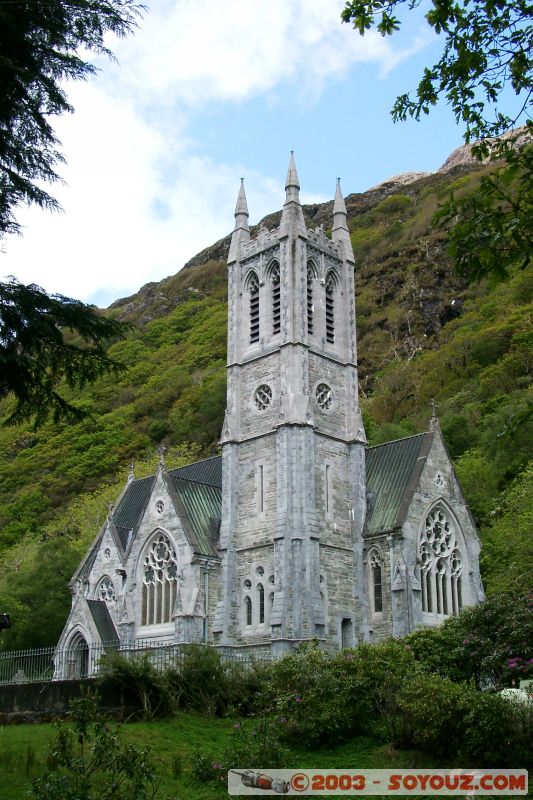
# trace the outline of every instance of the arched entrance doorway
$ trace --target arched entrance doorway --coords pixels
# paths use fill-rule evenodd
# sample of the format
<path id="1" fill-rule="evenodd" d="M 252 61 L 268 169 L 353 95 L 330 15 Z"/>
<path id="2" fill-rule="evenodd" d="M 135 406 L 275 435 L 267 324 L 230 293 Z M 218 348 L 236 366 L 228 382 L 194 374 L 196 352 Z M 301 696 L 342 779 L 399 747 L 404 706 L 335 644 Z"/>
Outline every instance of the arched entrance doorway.
<path id="1" fill-rule="evenodd" d="M 88 676 L 89 672 L 89 647 L 87 642 L 83 635 L 78 632 L 71 639 L 67 649 L 66 674 L 66 678 L 83 678 Z"/>

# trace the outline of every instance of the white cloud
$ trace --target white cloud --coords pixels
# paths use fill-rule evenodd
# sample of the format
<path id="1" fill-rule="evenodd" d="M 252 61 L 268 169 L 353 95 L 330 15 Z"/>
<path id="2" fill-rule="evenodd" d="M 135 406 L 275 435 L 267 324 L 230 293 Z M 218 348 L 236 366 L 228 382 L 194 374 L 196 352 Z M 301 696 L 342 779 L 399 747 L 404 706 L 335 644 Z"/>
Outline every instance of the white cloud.
<path id="1" fill-rule="evenodd" d="M 25 227 L 24 236 L 8 239 L 1 271 L 16 275 L 22 281 L 39 283 L 47 290 L 89 299 L 104 287 L 109 298 L 131 293 L 143 283 L 175 272 L 198 251 L 231 230 L 231 212 L 237 194 L 242 165 L 216 165 L 207 157 L 191 156 L 185 151 L 177 122 L 173 128 L 171 157 L 161 134 L 145 123 L 127 102 L 118 104 L 90 84 L 75 86 L 70 95 L 77 110 L 76 116 L 63 118 L 57 126 L 68 160 L 66 172 L 67 186 L 56 185 L 53 190 L 66 213 L 51 215 L 33 207 L 19 213 L 19 219 Z M 263 215 L 279 205 L 282 189 L 273 181 L 256 174 L 248 176 L 253 184 L 254 213 Z M 172 161 L 172 175 L 168 176 L 164 169 L 168 160 Z"/>
<path id="2" fill-rule="evenodd" d="M 179 0 L 161 0 L 149 9 L 135 37 L 118 43 L 115 48 L 133 86 L 142 93 L 149 86 L 150 92 L 174 102 L 180 99 L 195 105 L 217 100 L 241 100 L 270 90 L 288 81 L 298 81 L 304 89 L 345 73 L 353 63 L 374 60 L 387 70 L 401 61 L 402 54 L 392 49 L 388 40 L 373 32 L 358 38 L 349 25 L 340 25 L 340 12 L 344 4 L 326 0 L 250 0 L 245 4 L 240 0 Z"/>
<path id="3" fill-rule="evenodd" d="M 56 127 L 68 164 L 63 173 L 68 185 L 51 187 L 66 213 L 52 216 L 35 208 L 21 209 L 17 218 L 26 227 L 23 237 L 9 239 L 5 244 L 0 273 L 17 275 L 21 281 L 39 283 L 47 290 L 102 301 L 133 292 L 144 283 L 174 273 L 186 260 L 230 230 L 239 177 L 246 173 L 252 222 L 281 205 L 284 196 L 282 184 L 242 163 L 214 163 L 204 142 L 191 140 L 188 125 L 199 107 L 215 102 L 236 103 L 255 96 L 267 97 L 289 85 L 306 97 L 316 99 L 327 81 L 343 75 L 355 61 L 375 61 L 386 71 L 404 57 L 380 37 L 368 35 L 361 39 L 338 21 L 342 4 L 326 0 L 225 0 L 160 0 L 150 9 L 135 36 L 112 43 L 120 64 L 105 63 L 98 79 L 69 87 L 69 97 L 77 113 L 57 120 Z M 302 195 L 303 202 L 316 202 L 325 198 Z"/>

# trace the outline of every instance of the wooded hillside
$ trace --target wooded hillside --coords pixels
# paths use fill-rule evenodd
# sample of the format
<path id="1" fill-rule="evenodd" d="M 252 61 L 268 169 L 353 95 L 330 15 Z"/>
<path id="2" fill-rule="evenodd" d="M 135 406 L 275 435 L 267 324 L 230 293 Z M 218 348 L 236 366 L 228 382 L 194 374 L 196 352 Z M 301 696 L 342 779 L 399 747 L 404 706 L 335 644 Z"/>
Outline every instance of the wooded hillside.
<path id="1" fill-rule="evenodd" d="M 446 232 L 430 226 L 434 211 L 452 186 L 458 195 L 474 185 L 484 170 L 460 163 L 449 171 L 382 185 L 370 191 L 345 198 L 357 265 L 356 299 L 361 390 L 368 438 L 371 445 L 426 429 L 431 412 L 430 399 L 436 399 L 442 429 L 483 540 L 482 568 L 487 592 L 531 586 L 533 490 L 530 363 L 532 350 L 531 303 L 533 288 L 533 270 L 516 272 L 506 284 L 467 284 L 453 273 L 446 251 Z M 71 605 L 67 582 L 124 483 L 132 460 L 138 477 L 155 468 L 157 444 L 168 446 L 170 467 L 217 451 L 225 403 L 227 237 L 198 255 L 176 275 L 142 288 L 135 296 L 114 303 L 107 313 L 137 323 L 125 340 L 111 345 L 110 353 L 130 367 L 123 377 L 104 378 L 77 398 L 93 417 L 77 424 L 46 425 L 35 433 L 30 427 L 0 428 L 0 610 L 12 614 L 13 629 L 2 636 L 0 647 L 7 648 L 54 644 Z M 308 226 L 332 224 L 332 203 L 304 207 Z M 270 228 L 278 224 L 279 212 L 262 221 Z M 0 405 L 0 418 L 6 418 L 9 400 Z"/>

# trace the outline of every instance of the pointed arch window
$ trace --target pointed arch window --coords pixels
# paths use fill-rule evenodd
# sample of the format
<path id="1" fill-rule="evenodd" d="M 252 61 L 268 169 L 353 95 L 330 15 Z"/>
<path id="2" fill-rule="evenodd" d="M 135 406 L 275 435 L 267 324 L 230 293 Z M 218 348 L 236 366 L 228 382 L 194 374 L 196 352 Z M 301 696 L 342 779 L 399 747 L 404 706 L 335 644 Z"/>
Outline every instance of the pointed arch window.
<path id="1" fill-rule="evenodd" d="M 383 611 L 383 563 L 381 555 L 377 549 L 370 550 L 368 558 L 369 582 L 369 595 L 372 613 L 375 614 L 381 614 Z"/>
<path id="2" fill-rule="evenodd" d="M 325 294 L 326 326 L 326 338 L 327 342 L 332 344 L 335 343 L 335 309 L 334 307 L 335 299 L 336 279 L 332 271 L 326 277 Z"/>
<path id="3" fill-rule="evenodd" d="M 248 287 L 250 307 L 250 343 L 254 343 L 259 341 L 259 321 L 260 313 L 259 290 L 259 280 L 256 273 L 252 272 L 248 282 Z"/>
<path id="4" fill-rule="evenodd" d="M 310 260 L 307 265 L 307 329 L 308 335 L 312 335 L 314 331 L 314 284 L 316 276 L 316 272 L 313 264 Z"/>
<path id="5" fill-rule="evenodd" d="M 420 539 L 419 552 L 419 561 L 421 568 L 422 612 L 446 616 L 458 613 L 463 606 L 462 587 L 463 561 L 454 524 L 442 508 L 438 505 L 427 515 Z"/>
<path id="6" fill-rule="evenodd" d="M 281 314 L 280 297 L 280 269 L 279 264 L 275 261 L 270 273 L 270 278 L 272 285 L 272 332 L 274 336 L 280 333 Z"/>
<path id="7" fill-rule="evenodd" d="M 259 624 L 264 624 L 265 620 L 265 594 L 263 585 L 260 582 L 257 587 L 258 600 L 259 616 Z"/>
<path id="8" fill-rule="evenodd" d="M 147 550 L 143 562 L 142 607 L 141 624 L 145 626 L 150 625 L 157 625 L 171 622 L 176 600 L 177 588 L 177 560 L 175 548 L 167 535 L 160 531 L 152 541 Z"/>
<path id="9" fill-rule="evenodd" d="M 251 597 L 247 595 L 244 602 L 245 610 L 246 626 L 251 626 L 253 621 L 253 610 Z"/>

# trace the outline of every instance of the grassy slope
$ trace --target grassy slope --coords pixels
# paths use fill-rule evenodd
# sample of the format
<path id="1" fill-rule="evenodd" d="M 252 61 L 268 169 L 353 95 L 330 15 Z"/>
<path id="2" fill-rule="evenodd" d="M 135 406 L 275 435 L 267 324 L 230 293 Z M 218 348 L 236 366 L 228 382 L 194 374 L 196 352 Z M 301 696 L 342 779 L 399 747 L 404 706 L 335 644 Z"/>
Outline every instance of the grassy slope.
<path id="1" fill-rule="evenodd" d="M 436 397 L 445 435 L 487 547 L 484 565 L 487 589 L 514 587 L 528 580 L 523 567 L 530 555 L 530 530 L 533 502 L 526 470 L 531 447 L 531 427 L 527 414 L 530 383 L 532 273 L 519 273 L 505 286 L 467 285 L 453 274 L 445 251 L 445 233 L 430 228 L 431 214 L 452 184 L 457 193 L 474 184 L 480 174 L 457 170 L 452 174 L 429 176 L 403 187 L 387 186 L 346 199 L 357 264 L 358 337 L 362 395 L 370 442 L 375 443 L 426 428 L 431 397 Z M 105 516 L 107 503 L 114 499 L 124 482 L 130 460 L 137 461 L 136 475 L 146 474 L 153 466 L 157 443 L 183 448 L 175 457 L 183 461 L 216 451 L 225 402 L 226 304 L 226 238 L 195 258 L 196 265 L 115 304 L 110 313 L 135 321 L 139 328 L 110 350 L 130 367 L 124 377 L 103 379 L 77 398 L 94 416 L 80 425 L 47 426 L 35 433 L 28 427 L 0 429 L 0 607 L 14 616 L 15 628 L 1 638 L 1 647 L 29 646 L 55 642 L 70 605 L 65 583 Z M 309 224 L 331 224 L 331 204 L 306 207 Z M 279 213 L 267 218 L 268 225 L 278 224 Z"/>
<path id="2" fill-rule="evenodd" d="M 139 746 L 149 746 L 152 750 L 159 783 L 159 797 L 186 797 L 192 800 L 204 800 L 227 797 L 226 786 L 198 782 L 191 773 L 198 749 L 211 753 L 220 759 L 233 731 L 233 722 L 190 714 L 181 714 L 175 718 L 159 722 L 133 723 L 123 727 L 123 737 Z M 55 735 L 54 729 L 48 724 L 0 727 L 0 751 L 2 755 L 2 800 L 20 800 L 26 796 L 33 777 L 42 773 L 46 767 L 46 758 Z M 292 748 L 286 768 L 378 768 L 435 766 L 426 755 L 412 751 L 395 751 L 375 740 L 365 737 L 359 737 L 333 748 L 325 747 L 312 751 L 301 748 Z M 180 762 L 182 770 L 179 776 L 175 776 L 176 761 Z M 261 765 L 250 764 L 242 766 L 253 768 Z"/>

